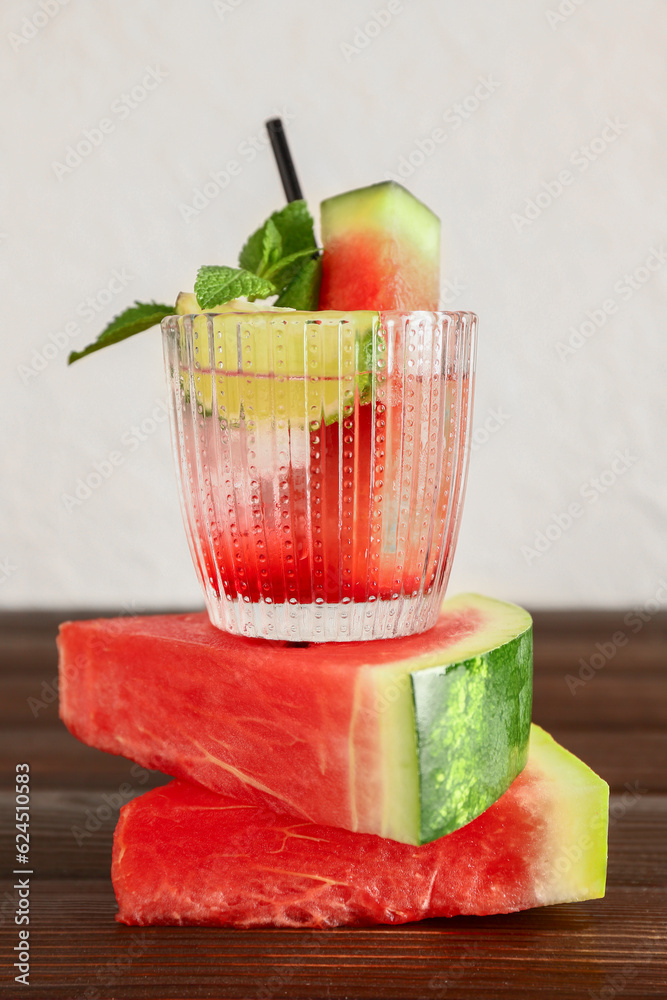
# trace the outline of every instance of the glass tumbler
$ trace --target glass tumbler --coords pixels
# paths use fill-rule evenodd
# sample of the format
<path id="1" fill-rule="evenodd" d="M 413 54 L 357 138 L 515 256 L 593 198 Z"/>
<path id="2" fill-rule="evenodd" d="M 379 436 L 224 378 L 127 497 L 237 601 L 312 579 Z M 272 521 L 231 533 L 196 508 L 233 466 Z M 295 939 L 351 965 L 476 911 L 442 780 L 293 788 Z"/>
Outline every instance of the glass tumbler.
<path id="1" fill-rule="evenodd" d="M 451 568 L 465 487 L 477 317 L 466 312 L 266 312 L 210 313 L 164 318 L 162 325 L 172 433 L 183 515 L 192 555 L 213 625 L 238 635 L 296 642 L 350 641 L 401 636 L 429 629 L 437 618 Z"/>

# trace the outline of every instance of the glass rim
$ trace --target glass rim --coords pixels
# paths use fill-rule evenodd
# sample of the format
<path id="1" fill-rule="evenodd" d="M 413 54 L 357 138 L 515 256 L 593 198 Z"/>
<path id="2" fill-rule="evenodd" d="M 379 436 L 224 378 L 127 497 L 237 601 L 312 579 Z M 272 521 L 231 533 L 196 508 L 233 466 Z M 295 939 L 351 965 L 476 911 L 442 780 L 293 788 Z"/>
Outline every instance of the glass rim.
<path id="1" fill-rule="evenodd" d="M 181 314 L 175 313 L 164 316 L 161 322 L 176 320 L 194 319 L 199 316 L 236 316 L 248 319 L 263 317 L 277 318 L 282 315 L 286 318 L 304 316 L 315 317 L 319 314 L 330 320 L 336 316 L 345 317 L 354 317 L 371 313 L 381 316 L 393 317 L 429 316 L 439 318 L 467 318 L 472 320 L 479 321 L 478 313 L 468 310 L 395 310 L 373 309 L 345 310 L 287 310 L 278 312 L 268 308 L 264 310 L 204 310 L 194 313 Z"/>

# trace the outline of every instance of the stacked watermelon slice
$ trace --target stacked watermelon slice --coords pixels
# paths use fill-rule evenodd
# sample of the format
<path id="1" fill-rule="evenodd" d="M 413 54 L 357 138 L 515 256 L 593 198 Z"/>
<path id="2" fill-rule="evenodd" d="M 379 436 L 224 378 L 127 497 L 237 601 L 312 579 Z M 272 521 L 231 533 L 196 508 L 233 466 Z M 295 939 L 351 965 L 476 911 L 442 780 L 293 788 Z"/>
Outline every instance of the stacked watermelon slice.
<path id="1" fill-rule="evenodd" d="M 293 644 L 232 636 L 213 627 L 203 613 L 64 623 L 59 636 L 61 716 L 72 733 L 87 744 L 167 772 L 177 780 L 124 806 L 115 836 L 112 873 L 122 921 L 129 924 L 191 924 L 302 927 L 396 923 L 432 916 L 502 913 L 539 905 L 599 897 L 604 895 L 608 788 L 599 777 L 530 722 L 532 686 L 532 623 L 523 609 L 473 594 L 447 600 L 436 626 L 428 632 L 399 639 L 349 643 Z M 325 201 L 322 213 L 324 248 L 320 308 L 352 310 L 437 308 L 440 222 L 398 184 L 382 184 Z"/>

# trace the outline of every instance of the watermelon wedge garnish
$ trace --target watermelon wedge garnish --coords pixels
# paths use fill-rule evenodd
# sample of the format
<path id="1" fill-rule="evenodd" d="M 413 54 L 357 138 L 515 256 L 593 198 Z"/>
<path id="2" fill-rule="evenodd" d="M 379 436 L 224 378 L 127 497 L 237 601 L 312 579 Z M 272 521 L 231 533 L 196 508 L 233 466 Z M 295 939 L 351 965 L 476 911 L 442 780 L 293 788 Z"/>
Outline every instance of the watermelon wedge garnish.
<path id="1" fill-rule="evenodd" d="M 429 917 L 505 913 L 542 905 L 603 897 L 605 889 L 608 785 L 537 726 L 532 727 L 528 765 L 508 790 L 489 810 L 458 831 L 418 848 L 377 837 L 295 820 L 264 805 L 250 805 L 178 780 L 150 792 L 123 806 L 114 841 L 112 877 L 119 906 L 118 920 L 127 924 L 195 924 L 243 927 L 269 926 L 326 928 L 342 925 L 397 924 Z"/>
<path id="2" fill-rule="evenodd" d="M 321 225 L 323 245 L 322 276 L 319 301 L 319 309 L 354 310 L 437 310 L 439 299 L 440 245 L 440 221 L 436 215 L 402 186 L 393 182 L 382 183 L 344 193 L 323 201 L 321 205 Z"/>
<path id="3" fill-rule="evenodd" d="M 498 799 L 526 764 L 532 697 L 532 629 L 530 616 L 522 608 L 476 595 L 463 595 L 446 601 L 436 626 L 423 634 L 387 640 L 293 646 L 289 643 L 233 636 L 212 626 L 205 614 L 154 616 L 64 623 L 59 637 L 61 717 L 72 733 L 85 743 L 250 802 L 270 801 L 276 808 L 312 822 L 376 834 L 411 844 L 425 843 L 463 826 Z"/>

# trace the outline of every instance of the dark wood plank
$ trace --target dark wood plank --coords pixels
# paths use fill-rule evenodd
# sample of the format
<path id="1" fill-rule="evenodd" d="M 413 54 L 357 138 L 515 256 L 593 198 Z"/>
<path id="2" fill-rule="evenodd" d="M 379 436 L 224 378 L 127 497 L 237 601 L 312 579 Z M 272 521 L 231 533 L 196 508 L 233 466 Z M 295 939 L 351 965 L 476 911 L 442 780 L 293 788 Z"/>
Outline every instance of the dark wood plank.
<path id="1" fill-rule="evenodd" d="M 534 685 L 533 713 L 535 718 L 546 719 L 548 726 L 558 726 L 561 730 L 566 728 L 611 729 L 615 730 L 644 729 L 667 730 L 667 701 L 664 697 L 664 681 L 660 676 L 643 674 L 638 671 L 636 675 L 612 674 L 605 677 L 595 675 L 588 684 L 573 688 L 568 686 L 567 677 L 578 679 L 574 674 L 542 674 L 536 666 Z"/>
<path id="2" fill-rule="evenodd" d="M 617 631 L 624 631 L 630 635 L 644 638 L 653 636 L 664 641 L 667 640 L 667 610 L 660 610 L 659 602 L 649 600 L 643 607 L 638 606 L 632 609 L 606 610 L 577 609 L 532 610 L 536 635 L 547 637 L 550 641 L 562 638 L 583 638 L 592 644 L 596 641 L 600 641 Z M 661 602 L 664 609 L 664 596 Z"/>
<path id="3" fill-rule="evenodd" d="M 96 787 L 105 792 L 112 790 L 132 777 L 133 769 L 138 767 L 125 758 L 109 754 L 84 745 L 71 736 L 62 723 L 57 719 L 56 724 L 47 728 L 41 727 L 9 729 L 0 732 L 0 789 L 12 787 L 14 783 L 15 763 L 26 760 L 30 765 L 33 788 L 41 790 L 52 788 L 85 788 Z"/>
<path id="4" fill-rule="evenodd" d="M 534 721 L 549 731 L 556 740 L 586 763 L 607 782 L 614 791 L 621 791 L 629 784 L 633 788 L 638 786 L 649 791 L 667 791 L 667 733 L 663 731 L 614 730 L 606 731 L 591 729 L 575 729 L 553 725 L 548 718 L 534 712 Z"/>
<path id="5" fill-rule="evenodd" d="M 43 610 L 39 609 L 8 611 L 0 611 L 0 634 L 3 638 L 3 643 L 23 637 L 32 640 L 40 636 L 51 643 L 57 632 L 59 624 L 65 621 L 115 617 L 124 617 L 130 615 L 156 613 L 166 614 L 173 613 L 186 613 L 203 610 L 203 605 L 195 608 L 185 608 L 164 609 L 158 612 L 148 611 L 137 606 L 122 605 L 105 609 L 79 609 L 65 608 L 58 610 Z"/>
<path id="6" fill-rule="evenodd" d="M 592 637 L 552 637 L 536 631 L 534 646 L 535 665 L 540 674 L 552 672 L 563 675 L 570 674 L 578 675 L 580 669 L 589 674 L 588 667 L 593 666 L 595 676 L 620 673 L 631 677 L 641 673 L 662 676 L 665 669 L 667 639 L 659 636 L 643 635 L 630 638 L 626 646 L 616 646 L 609 642 L 609 636 L 616 633 L 607 633 L 607 640 L 600 642 L 601 650 Z M 601 666 L 599 656 L 601 652 L 605 663 Z"/>
<path id="7" fill-rule="evenodd" d="M 634 609 L 603 610 L 587 609 L 531 610 L 536 633 L 552 638 L 581 636 L 594 640 L 621 629 L 632 633 L 637 628 L 639 634 L 657 636 L 667 640 L 667 610 L 658 610 L 648 602 L 647 607 Z M 162 614 L 201 611 L 204 607 L 163 609 L 154 612 L 135 606 L 122 605 L 114 607 L 91 609 L 64 608 L 47 610 L 39 609 L 8 611 L 0 611 L 0 632 L 4 637 L 45 635 L 54 636 L 60 623 L 67 620 L 88 619 L 154 613 Z M 636 625 L 639 613 L 648 619 Z M 629 615 L 635 624 L 628 624 Z"/>
<path id="8" fill-rule="evenodd" d="M 320 1000 L 324 997 L 360 1000 L 405 1000 L 446 997 L 450 1000 L 587 997 L 623 980 L 623 998 L 665 997 L 665 937 L 656 932 L 656 920 L 667 920 L 667 892 L 663 889 L 630 890 L 613 887 L 605 899 L 489 918 L 456 918 L 395 927 L 308 932 L 274 930 L 246 931 L 200 928 L 128 928 L 114 923 L 115 901 L 108 881 L 35 881 L 31 930 L 34 941 L 32 976 L 40 1000 L 87 997 L 93 1000 L 156 998 L 282 998 L 292 1000 Z"/>
<path id="9" fill-rule="evenodd" d="M 8 670 L 0 671 L 0 725 L 16 727 L 21 726 L 52 726 L 58 721 L 58 675 L 55 651 L 52 651 L 51 657 L 37 668 L 20 667 L 12 671 Z"/>

